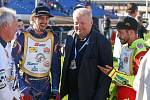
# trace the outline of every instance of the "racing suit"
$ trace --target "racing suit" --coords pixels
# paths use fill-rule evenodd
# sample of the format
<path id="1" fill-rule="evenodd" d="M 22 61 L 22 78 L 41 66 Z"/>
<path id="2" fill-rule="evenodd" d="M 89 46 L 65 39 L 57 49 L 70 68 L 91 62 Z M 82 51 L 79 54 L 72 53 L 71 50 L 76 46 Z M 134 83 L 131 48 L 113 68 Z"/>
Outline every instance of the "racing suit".
<path id="1" fill-rule="evenodd" d="M 112 83 L 113 81 L 117 86 L 117 100 L 122 100 L 126 99 L 131 100 L 135 100 L 136 94 L 135 90 L 133 88 L 133 83 L 135 76 L 137 73 L 140 62 L 143 57 L 147 51 L 144 40 L 142 39 L 138 39 L 134 41 L 133 41 L 131 45 L 130 46 L 126 44 L 122 47 L 120 58 L 119 67 L 118 69 L 113 68 L 111 72 L 110 71 L 109 75 L 112 79 Z"/>
<path id="2" fill-rule="evenodd" d="M 60 56 L 58 48 L 58 41 L 54 33 L 45 31 L 40 35 L 36 34 L 36 32 L 31 28 L 33 27 L 29 27 L 25 32 L 21 33 L 14 43 L 14 45 L 12 51 L 12 56 L 14 57 L 16 66 L 16 75 L 19 82 L 19 86 L 21 93 L 23 93 L 24 96 L 25 94 L 29 100 L 29 98 L 31 99 L 30 95 L 32 95 L 32 99 L 35 100 L 35 99 L 46 100 L 50 99 L 50 94 L 54 95 L 58 95 L 60 76 L 60 62 L 59 60 Z M 51 91 L 51 87 L 50 80 L 52 80 L 52 93 Z"/>

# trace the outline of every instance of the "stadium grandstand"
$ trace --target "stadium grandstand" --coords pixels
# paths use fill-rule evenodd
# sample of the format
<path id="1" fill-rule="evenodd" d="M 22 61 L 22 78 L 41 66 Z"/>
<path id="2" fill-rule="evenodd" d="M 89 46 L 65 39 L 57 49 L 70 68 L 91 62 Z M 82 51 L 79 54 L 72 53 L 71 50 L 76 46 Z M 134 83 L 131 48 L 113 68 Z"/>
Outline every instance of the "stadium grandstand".
<path id="1" fill-rule="evenodd" d="M 72 19 L 72 15 L 73 9 L 77 4 L 81 4 L 81 3 L 86 5 L 86 3 L 90 3 L 91 9 L 92 7 L 92 12 L 93 16 L 98 18 L 99 22 L 100 25 L 103 26 L 106 17 L 112 18 L 111 19 L 111 24 L 112 28 L 115 26 L 118 19 L 118 14 L 119 10 L 123 10 L 121 11 L 125 12 L 126 6 L 124 5 L 128 3 L 125 1 L 129 1 L 130 2 L 134 0 L 122 0 L 124 1 L 124 2 L 116 0 L 1 0 L 0 4 L 1 6 L 5 6 L 16 10 L 17 14 L 17 17 L 21 19 L 25 22 L 25 26 L 29 24 L 29 21 L 32 11 L 38 3 L 42 3 L 44 5 L 48 6 L 50 9 L 51 14 L 55 16 L 56 17 L 51 18 L 50 21 L 50 25 L 54 26 L 65 27 L 63 26 L 67 27 L 67 26 L 69 27 L 73 25 Z M 139 0 L 139 2 L 137 2 L 141 6 L 146 4 L 146 2 L 140 2 L 142 0 Z M 99 28 L 103 33 L 103 28 L 104 27 L 99 27 Z M 125 15 L 123 14 L 122 14 L 123 16 Z M 117 9 L 116 7 L 117 5 Z M 105 1 L 107 2 L 104 2 Z M 113 2 L 110 2 L 111 1 Z"/>
<path id="2" fill-rule="evenodd" d="M 35 7 L 37 4 L 38 3 L 43 3 L 43 4 L 48 6 L 50 8 L 51 12 L 54 16 L 60 16 L 67 17 L 72 16 L 73 8 L 74 7 L 78 4 L 81 3 L 86 3 L 86 1 L 74 0 L 1 0 L 5 6 L 10 8 L 15 9 L 19 17 L 20 13 L 22 16 L 27 15 L 31 15 L 32 11 Z M 117 16 L 111 14 L 111 12 L 109 12 L 103 9 L 104 8 L 100 8 L 95 4 L 97 3 L 91 3 L 91 6 L 93 10 L 93 15 L 97 17 L 103 17 L 105 14 L 113 16 L 112 17 L 112 18 Z"/>
<path id="3" fill-rule="evenodd" d="M 64 41 L 64 38 L 62 37 L 65 37 L 63 33 L 66 33 L 73 28 L 73 24 L 72 17 L 73 9 L 77 4 L 81 4 L 85 5 L 88 3 L 89 3 L 92 10 L 92 15 L 98 19 L 98 27 L 101 32 L 104 33 L 105 22 L 108 16 L 110 19 L 111 23 L 111 29 L 110 33 L 113 33 L 111 32 L 115 31 L 115 27 L 118 20 L 120 18 L 125 16 L 126 6 L 127 3 L 135 1 L 139 6 L 139 10 L 141 14 L 141 11 L 144 16 L 144 13 L 146 17 L 141 16 L 143 17 L 143 18 L 148 18 L 148 12 L 150 12 L 150 6 L 149 8 L 145 8 L 150 5 L 150 1 L 148 0 L 0 0 L 0 6 L 5 6 L 13 9 L 16 10 L 18 18 L 23 20 L 24 22 L 26 27 L 28 27 L 29 24 L 29 20 L 32 13 L 32 10 L 40 3 L 49 7 L 50 9 L 51 14 L 55 16 L 50 19 L 50 25 L 53 29 L 60 37 L 61 40 L 59 41 Z M 145 27 L 147 24 L 148 26 L 147 19 L 145 21 Z M 121 10 L 124 13 L 120 13 Z M 145 12 L 145 11 L 147 11 L 146 15 Z M 149 2 L 146 2 L 147 1 Z M 149 22 L 150 24 L 150 21 Z"/>

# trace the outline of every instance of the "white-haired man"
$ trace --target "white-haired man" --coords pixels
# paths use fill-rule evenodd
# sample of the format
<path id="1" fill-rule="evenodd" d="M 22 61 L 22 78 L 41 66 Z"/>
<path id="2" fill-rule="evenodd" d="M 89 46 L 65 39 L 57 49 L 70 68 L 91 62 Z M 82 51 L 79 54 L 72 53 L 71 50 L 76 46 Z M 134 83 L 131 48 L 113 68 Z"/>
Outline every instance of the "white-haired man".
<path id="1" fill-rule="evenodd" d="M 6 48 L 6 45 L 7 47 L 9 41 L 11 41 L 14 37 L 17 27 L 16 13 L 15 11 L 5 7 L 1 7 L 0 10 L 0 56 L 1 54 L 0 59 L 0 94 L 1 100 L 10 100 L 14 99 L 14 97 L 9 87 L 8 82 L 10 78 L 10 73 L 8 72 L 11 72 L 8 64 L 9 60 L 9 52 Z"/>

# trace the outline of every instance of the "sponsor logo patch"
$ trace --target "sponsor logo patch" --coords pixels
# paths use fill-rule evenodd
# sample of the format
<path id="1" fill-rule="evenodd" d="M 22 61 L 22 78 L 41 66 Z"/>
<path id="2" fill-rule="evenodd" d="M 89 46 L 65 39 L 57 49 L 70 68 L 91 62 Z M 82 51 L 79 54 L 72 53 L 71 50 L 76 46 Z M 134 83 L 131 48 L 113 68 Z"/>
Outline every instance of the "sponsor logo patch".
<path id="1" fill-rule="evenodd" d="M 49 53 L 50 52 L 50 48 L 46 47 L 45 49 L 44 47 L 44 53 Z"/>
<path id="2" fill-rule="evenodd" d="M 36 47 L 29 47 L 29 52 L 32 53 L 36 53 L 38 50 L 38 48 Z"/>
<path id="3" fill-rule="evenodd" d="M 38 71 L 38 69 L 35 65 L 31 70 L 32 71 Z"/>
<path id="4" fill-rule="evenodd" d="M 50 65 L 49 61 L 46 61 L 42 64 L 46 67 L 49 67 Z"/>
<path id="5" fill-rule="evenodd" d="M 27 65 L 38 65 L 38 63 L 27 62 Z"/>
<path id="6" fill-rule="evenodd" d="M 44 43 L 35 43 L 34 46 L 43 46 L 43 47 L 47 45 Z"/>

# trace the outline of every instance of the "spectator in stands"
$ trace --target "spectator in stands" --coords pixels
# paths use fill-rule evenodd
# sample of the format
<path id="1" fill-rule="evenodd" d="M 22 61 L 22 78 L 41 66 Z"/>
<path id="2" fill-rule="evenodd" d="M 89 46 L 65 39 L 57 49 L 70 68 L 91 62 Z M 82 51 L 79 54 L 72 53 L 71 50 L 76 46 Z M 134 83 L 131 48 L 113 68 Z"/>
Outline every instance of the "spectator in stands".
<path id="1" fill-rule="evenodd" d="M 111 81 L 109 77 L 108 77 L 100 71 L 98 70 L 97 65 L 104 65 L 108 64 L 112 65 L 113 64 L 112 51 L 110 42 L 98 31 L 93 27 L 92 28 L 93 24 L 92 15 L 91 11 L 86 8 L 79 8 L 75 10 L 74 11 L 73 13 L 74 31 L 70 31 L 70 34 L 68 34 L 65 47 L 65 55 L 62 74 L 61 89 L 61 98 L 68 94 L 68 100 L 106 100 L 107 97 L 109 93 L 109 88 Z"/>
<path id="2" fill-rule="evenodd" d="M 132 17 L 136 19 L 138 12 L 138 5 L 135 3 L 128 3 L 127 6 L 127 12 L 129 17 Z"/>
<path id="3" fill-rule="evenodd" d="M 21 32 L 23 32 L 25 28 L 24 29 L 24 24 L 23 20 L 19 19 L 17 19 L 17 30 L 16 34 L 15 39 L 19 36 Z"/>
<path id="4" fill-rule="evenodd" d="M 26 100 L 31 100 L 29 99 L 36 100 L 49 100 L 50 96 L 55 99 L 57 98 L 58 100 L 59 96 L 59 90 L 60 70 L 60 63 L 58 51 L 58 40 L 55 34 L 45 30 L 48 25 L 50 17 L 54 17 L 50 14 L 50 11 L 48 7 L 41 5 L 39 5 L 33 10 L 32 15 L 32 25 L 22 33 L 20 35 L 16 40 L 13 47 L 12 54 L 15 60 L 16 67 L 17 73 L 16 71 L 18 82 L 19 80 L 19 87 L 21 91 L 21 98 L 26 98 Z M 22 70 L 22 74 L 18 73 Z M 51 81 L 52 79 L 52 85 L 51 83 L 50 79 Z"/>
<path id="5" fill-rule="evenodd" d="M 24 29 L 24 24 L 23 20 L 19 19 L 17 21 L 17 30 L 23 31 Z"/>
<path id="6" fill-rule="evenodd" d="M 8 2 L 8 0 L 3 0 L 4 4 L 4 6 L 7 6 Z"/>
<path id="7" fill-rule="evenodd" d="M 108 15 L 105 19 L 104 17 L 104 34 L 107 39 L 110 39 L 111 36 L 110 35 L 111 22 L 110 17 Z"/>
<path id="8" fill-rule="evenodd" d="M 143 38 L 144 40 L 144 34 L 146 31 L 146 29 L 143 25 L 142 19 L 141 18 L 139 19 L 137 18 L 138 12 L 138 5 L 135 3 L 129 3 L 128 5 L 127 3 L 127 8 L 128 16 L 135 18 L 138 22 L 139 20 L 138 32 L 138 36 L 139 38 Z"/>
<path id="9" fill-rule="evenodd" d="M 0 0 L 0 7 L 3 7 L 4 5 L 3 0 Z"/>
<path id="10" fill-rule="evenodd" d="M 147 33 L 147 29 L 144 27 L 142 18 L 140 16 L 138 19 L 139 24 L 139 28 L 140 28 L 138 31 L 138 37 L 145 39 L 144 38 L 144 33 Z"/>
<path id="11" fill-rule="evenodd" d="M 8 2 L 8 0 L 0 0 L 0 7 L 7 6 Z"/>
<path id="12" fill-rule="evenodd" d="M 9 89 L 9 82 L 15 78 L 12 78 L 11 75 L 11 68 L 9 68 L 9 55 L 10 53 L 8 49 L 7 51 L 7 45 L 9 45 L 9 43 L 8 42 L 12 40 L 14 37 L 15 33 L 17 29 L 17 27 L 16 12 L 13 10 L 8 8 L 2 7 L 0 9 L 0 99 L 3 100 L 16 100 L 13 95 L 14 95 L 12 91 L 10 90 L 11 86 Z"/>

